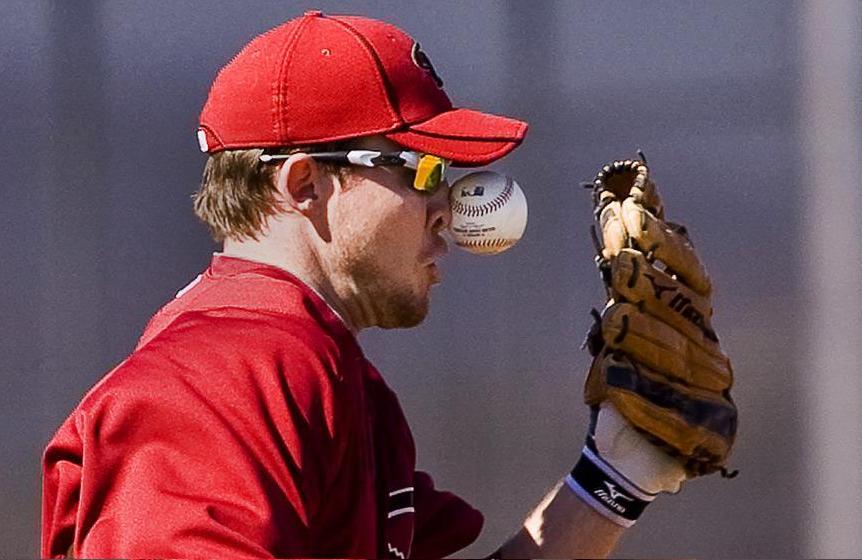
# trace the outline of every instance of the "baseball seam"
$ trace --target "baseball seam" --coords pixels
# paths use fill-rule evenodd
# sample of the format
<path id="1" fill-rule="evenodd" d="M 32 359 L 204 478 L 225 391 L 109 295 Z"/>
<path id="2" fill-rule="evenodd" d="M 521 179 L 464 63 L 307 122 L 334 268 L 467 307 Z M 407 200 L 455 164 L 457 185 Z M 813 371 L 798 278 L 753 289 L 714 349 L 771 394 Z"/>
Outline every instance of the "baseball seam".
<path id="1" fill-rule="evenodd" d="M 452 212 L 460 214 L 469 217 L 480 217 L 500 209 L 513 196 L 514 192 L 512 178 L 506 177 L 506 185 L 501 193 L 493 199 L 483 204 L 475 206 L 467 205 L 459 200 L 452 203 Z"/>

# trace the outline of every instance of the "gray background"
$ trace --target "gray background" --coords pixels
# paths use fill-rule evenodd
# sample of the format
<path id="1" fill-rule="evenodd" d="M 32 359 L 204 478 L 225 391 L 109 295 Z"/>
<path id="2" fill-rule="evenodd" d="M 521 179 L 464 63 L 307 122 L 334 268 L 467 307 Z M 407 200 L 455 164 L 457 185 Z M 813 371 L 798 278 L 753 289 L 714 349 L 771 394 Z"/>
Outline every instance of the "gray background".
<path id="1" fill-rule="evenodd" d="M 207 265 L 214 246 L 192 214 L 190 200 L 204 163 L 193 136 L 198 114 L 217 69 L 253 36 L 310 8 L 378 17 L 399 25 L 422 43 L 456 104 L 523 118 L 532 124 L 524 146 L 492 168 L 518 178 L 530 201 L 530 221 L 522 243 L 501 256 L 486 259 L 453 252 L 444 263 L 445 283 L 435 289 L 430 319 L 413 331 L 371 331 L 360 336 L 368 354 L 398 393 L 416 437 L 420 467 L 433 472 L 438 484 L 463 494 L 486 514 L 485 531 L 465 555 L 488 554 L 517 528 L 523 515 L 576 460 L 588 419 L 579 394 L 589 357 L 579 347 L 602 294 L 591 256 L 589 196 L 576 186 L 608 159 L 633 156 L 637 146 L 645 150 L 672 217 L 687 223 L 717 285 L 715 324 L 735 367 L 742 429 L 732 464 L 743 472 L 734 482 L 712 477 L 692 482 L 677 496 L 660 498 L 624 539 L 619 556 L 780 557 L 818 554 L 808 473 L 819 457 L 805 439 L 812 412 L 802 395 L 815 372 L 806 361 L 808 320 L 818 303 L 806 262 L 810 186 L 806 162 L 804 22 L 812 6 L 796 2 L 313 2 L 44 2 L 1 0 L 0 22 L 0 361 L 0 555 L 38 555 L 40 451 L 86 390 L 130 351 L 150 315 Z M 818 224 L 858 240 L 859 213 L 848 220 Z M 858 34 L 862 21 L 853 7 L 834 22 Z M 831 551 L 835 555 L 862 555 L 857 539 Z M 830 507 L 840 521 L 848 496 L 838 495 Z M 858 329 L 848 335 L 847 346 L 862 346 Z M 862 425 L 850 424 L 848 433 L 862 440 Z M 859 182 L 841 187 L 856 194 Z"/>

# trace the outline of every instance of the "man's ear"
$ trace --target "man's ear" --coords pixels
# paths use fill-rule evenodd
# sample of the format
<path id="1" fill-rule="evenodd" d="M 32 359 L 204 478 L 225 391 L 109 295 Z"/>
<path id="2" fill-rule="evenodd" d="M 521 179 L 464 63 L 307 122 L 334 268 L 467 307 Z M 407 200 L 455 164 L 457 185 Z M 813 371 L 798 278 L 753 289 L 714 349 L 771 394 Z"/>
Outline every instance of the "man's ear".
<path id="1" fill-rule="evenodd" d="M 288 208 L 305 215 L 315 214 L 322 204 L 325 205 L 331 191 L 331 187 L 325 179 L 319 164 L 309 154 L 297 153 L 288 158 L 280 167 L 275 178 L 275 184 L 283 204 Z"/>

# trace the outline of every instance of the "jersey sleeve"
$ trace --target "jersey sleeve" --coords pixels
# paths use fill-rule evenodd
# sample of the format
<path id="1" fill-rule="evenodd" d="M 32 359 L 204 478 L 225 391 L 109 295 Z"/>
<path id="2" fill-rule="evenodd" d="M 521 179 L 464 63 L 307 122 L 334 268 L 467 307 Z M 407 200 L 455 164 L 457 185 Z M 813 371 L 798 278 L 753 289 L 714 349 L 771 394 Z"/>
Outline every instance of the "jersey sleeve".
<path id="1" fill-rule="evenodd" d="M 443 558 L 473 543 L 481 532 L 484 520 L 481 513 L 455 494 L 435 489 L 433 479 L 426 472 L 416 471 L 414 479 L 416 525 L 411 558 Z"/>
<path id="2" fill-rule="evenodd" d="M 210 317 L 192 314 L 147 343 L 92 391 L 48 449 L 44 464 L 46 485 L 44 508 L 53 520 L 43 541 L 43 555 L 54 555 L 72 538 L 76 555 L 86 557 L 279 557 L 311 555 L 315 539 L 314 520 L 343 447 L 339 380 L 327 354 L 299 335 L 251 317 Z M 70 440 L 79 442 L 77 455 L 71 451 Z M 73 516 L 76 524 L 71 535 L 68 525 Z"/>

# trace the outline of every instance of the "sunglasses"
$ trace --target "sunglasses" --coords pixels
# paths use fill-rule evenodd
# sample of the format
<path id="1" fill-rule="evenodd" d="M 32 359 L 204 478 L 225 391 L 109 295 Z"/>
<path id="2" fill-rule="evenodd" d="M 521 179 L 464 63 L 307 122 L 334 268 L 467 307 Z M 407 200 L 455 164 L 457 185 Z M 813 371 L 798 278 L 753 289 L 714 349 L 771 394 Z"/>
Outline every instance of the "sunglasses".
<path id="1" fill-rule="evenodd" d="M 326 152 L 309 153 L 308 155 L 317 161 L 346 165 L 354 165 L 366 167 L 378 167 L 382 166 L 405 167 L 415 171 L 413 183 L 413 188 L 418 191 L 429 195 L 434 193 L 438 187 L 445 179 L 446 171 L 450 163 L 448 160 L 435 156 L 411 151 L 387 152 L 364 150 L 352 150 L 348 151 Z M 261 154 L 260 161 L 266 163 L 277 160 L 286 160 L 293 154 Z"/>

